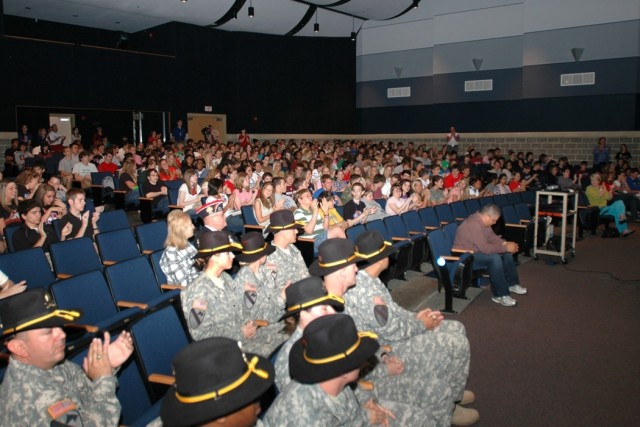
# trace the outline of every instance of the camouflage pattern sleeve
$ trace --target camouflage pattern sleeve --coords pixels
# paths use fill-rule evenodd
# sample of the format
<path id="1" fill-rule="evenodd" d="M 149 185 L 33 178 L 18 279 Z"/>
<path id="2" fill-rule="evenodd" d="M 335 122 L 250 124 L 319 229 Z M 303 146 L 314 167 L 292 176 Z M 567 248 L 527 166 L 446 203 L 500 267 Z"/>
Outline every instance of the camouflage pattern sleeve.
<path id="1" fill-rule="evenodd" d="M 235 290 L 233 280 L 224 272 L 219 279 L 214 282 L 203 273 L 188 287 L 181 293 L 181 303 L 184 315 L 188 326 L 189 332 L 195 341 L 214 336 L 221 336 L 240 341 L 244 338 L 241 328 L 241 312 L 239 298 Z"/>
<path id="2" fill-rule="evenodd" d="M 344 296 L 345 300 L 345 312 L 353 317 L 358 329 L 374 331 L 382 342 L 390 342 L 405 339 L 414 335 L 424 332 L 424 327 L 421 322 L 416 319 L 415 314 L 400 307 L 393 301 L 389 292 L 379 280 L 371 277 L 364 271 L 358 271 L 356 278 L 356 286 L 349 289 Z"/>
<path id="3" fill-rule="evenodd" d="M 276 276 L 276 281 L 279 287 L 284 286 L 289 280 L 293 283 L 310 276 L 308 270 L 300 251 L 293 245 L 289 245 L 289 255 L 276 246 L 276 251 L 267 257 L 267 262 L 277 265 Z"/>
<path id="4" fill-rule="evenodd" d="M 279 390 L 283 390 L 285 387 L 291 380 L 289 373 L 289 354 L 295 342 L 299 340 L 302 336 L 302 330 L 296 327 L 296 329 L 286 342 L 283 345 L 278 352 L 275 364 L 275 374 L 276 372 L 275 383 Z"/>
<path id="5" fill-rule="evenodd" d="M 24 364 L 11 359 L 3 382 L 0 388 L 0 426 L 26 426 L 57 425 L 80 426 L 118 426 L 121 408 L 115 393 L 117 381 L 114 376 L 102 377 L 92 383 L 80 367 L 70 362 L 66 362 L 50 370 L 42 370 L 33 366 Z"/>
<path id="6" fill-rule="evenodd" d="M 292 381 L 282 390 L 265 415 L 264 421 L 268 426 L 289 427 L 297 427 L 301 426 L 310 427 L 343 426 L 358 427 L 367 425 L 367 420 L 364 412 L 360 407 L 351 389 L 347 387 L 336 397 L 329 397 L 317 384 L 307 385 Z"/>

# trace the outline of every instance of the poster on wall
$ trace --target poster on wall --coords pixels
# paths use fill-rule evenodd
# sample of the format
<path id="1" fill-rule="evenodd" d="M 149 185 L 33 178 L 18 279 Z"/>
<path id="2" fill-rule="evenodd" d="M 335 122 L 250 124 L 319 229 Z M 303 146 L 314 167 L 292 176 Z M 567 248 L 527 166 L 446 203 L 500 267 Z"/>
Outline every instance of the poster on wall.
<path id="1" fill-rule="evenodd" d="M 201 140 L 208 139 L 211 141 L 215 140 L 226 143 L 227 139 L 226 119 L 226 115 L 221 114 L 220 114 L 187 113 L 187 122 L 188 137 L 196 141 Z"/>

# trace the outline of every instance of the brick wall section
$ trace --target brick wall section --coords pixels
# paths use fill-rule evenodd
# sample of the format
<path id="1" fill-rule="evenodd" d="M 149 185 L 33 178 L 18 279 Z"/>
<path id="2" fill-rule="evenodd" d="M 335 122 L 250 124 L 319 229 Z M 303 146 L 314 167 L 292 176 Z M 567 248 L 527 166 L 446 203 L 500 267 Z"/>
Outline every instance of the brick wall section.
<path id="1" fill-rule="evenodd" d="M 640 132 L 604 132 L 540 133 L 496 134 L 465 134 L 461 132 L 460 148 L 463 152 L 472 144 L 484 154 L 488 148 L 500 147 L 505 154 L 510 149 L 523 152 L 532 151 L 536 156 L 542 153 L 552 156 L 556 159 L 562 156 L 567 156 L 570 162 L 574 163 L 585 160 L 591 163 L 593 158 L 592 151 L 600 136 L 606 136 L 613 157 L 622 143 L 627 144 L 632 155 L 631 167 L 640 167 Z M 291 139 L 298 139 L 302 138 L 323 140 L 352 138 L 359 139 L 370 139 L 376 142 L 381 141 L 407 142 L 412 141 L 416 144 L 425 144 L 435 147 L 441 147 L 444 142 L 445 131 L 441 134 L 410 134 L 376 135 L 323 135 L 311 134 L 307 135 L 297 134 L 286 135 L 266 134 L 252 134 L 251 138 L 273 141 L 278 138 Z M 4 168 L 4 153 L 15 133 L 11 132 L 0 132 L 0 167 Z"/>

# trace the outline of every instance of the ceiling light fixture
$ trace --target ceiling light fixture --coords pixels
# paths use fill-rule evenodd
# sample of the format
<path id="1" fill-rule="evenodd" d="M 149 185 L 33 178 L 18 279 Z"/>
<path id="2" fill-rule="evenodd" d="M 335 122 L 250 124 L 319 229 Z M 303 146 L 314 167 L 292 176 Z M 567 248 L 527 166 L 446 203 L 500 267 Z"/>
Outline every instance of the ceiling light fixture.
<path id="1" fill-rule="evenodd" d="M 252 18 L 254 17 L 255 13 L 254 7 L 252 5 L 252 0 L 250 0 L 250 5 L 248 9 L 248 16 Z"/>
<path id="2" fill-rule="evenodd" d="M 181 3 L 187 3 L 188 0 L 180 0 Z"/>
<path id="3" fill-rule="evenodd" d="M 414 0 L 412 5 L 413 9 L 417 9 L 418 8 L 419 0 Z"/>
<path id="4" fill-rule="evenodd" d="M 352 17 L 352 28 L 351 37 L 351 41 L 355 41 L 357 35 L 355 31 L 355 17 Z"/>
<path id="5" fill-rule="evenodd" d="M 316 8 L 316 21 L 314 25 L 314 32 L 317 33 L 320 31 L 320 27 L 318 21 L 318 12 Z"/>

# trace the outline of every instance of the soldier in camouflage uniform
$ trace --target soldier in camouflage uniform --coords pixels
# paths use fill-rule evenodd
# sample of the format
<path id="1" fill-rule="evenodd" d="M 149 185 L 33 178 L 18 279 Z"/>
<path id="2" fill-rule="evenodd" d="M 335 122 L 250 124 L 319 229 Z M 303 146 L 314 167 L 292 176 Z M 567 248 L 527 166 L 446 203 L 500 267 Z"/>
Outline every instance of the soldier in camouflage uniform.
<path id="1" fill-rule="evenodd" d="M 271 351 L 268 336 L 259 332 L 259 322 L 252 320 L 245 320 L 242 315 L 244 287 L 223 271 L 231 268 L 235 257 L 233 253 L 241 250 L 242 246 L 234 241 L 226 232 L 219 231 L 202 234 L 199 242 L 198 257 L 207 259 L 206 267 L 199 277 L 182 292 L 181 299 L 182 308 L 191 336 L 195 341 L 214 336 L 221 336 L 242 342 L 243 348 L 259 354 L 268 356 Z"/>
<path id="2" fill-rule="evenodd" d="M 469 344 L 463 324 L 456 321 L 444 321 L 441 313 L 427 309 L 415 314 L 396 305 L 387 289 L 377 276 L 388 267 L 388 257 L 396 250 L 375 231 L 366 231 L 356 238 L 356 252 L 358 256 L 367 260 L 364 269 L 357 272 L 355 287 L 349 289 L 343 296 L 345 300 L 345 312 L 351 315 L 359 328 L 371 329 L 378 334 L 382 343 L 389 344 L 404 363 L 406 375 L 416 379 L 416 386 L 424 392 L 419 394 L 398 387 L 394 396 L 408 402 L 418 404 L 416 397 L 424 398 L 435 414 L 441 425 L 447 425 L 451 423 L 455 425 L 466 424 L 478 419 L 477 411 L 456 405 L 454 409 L 454 400 L 465 404 L 473 402 L 474 396 L 472 392 L 465 390 L 470 358 Z M 449 402 L 443 402 L 443 396 L 452 396 Z M 428 385 L 420 385 L 419 380 L 428 382 Z M 445 391 L 448 387 L 452 391 Z"/>
<path id="3" fill-rule="evenodd" d="M 294 221 L 293 212 L 286 210 L 281 210 L 272 213 L 270 217 L 270 222 L 269 229 L 274 235 L 272 245 L 276 248 L 275 252 L 268 256 L 267 263 L 272 264 L 276 266 L 276 277 L 275 279 L 280 287 L 284 287 L 288 283 L 296 282 L 309 276 L 309 273 L 301 253 L 295 246 L 298 230 L 303 227 Z"/>
<path id="4" fill-rule="evenodd" d="M 242 300 L 242 317 L 245 321 L 250 320 L 267 322 L 268 324 L 259 328 L 255 339 L 264 342 L 265 348 L 256 353 L 268 355 L 286 339 L 286 335 L 282 330 L 282 325 L 278 323 L 283 313 L 284 304 L 283 291 L 276 283 L 276 274 L 274 266 L 266 264 L 267 256 L 275 252 L 275 247 L 266 243 L 262 234 L 258 232 L 249 232 L 241 237 L 242 250 L 236 257 L 242 267 L 241 267 L 236 276 L 235 281 L 239 287 L 243 289 Z"/>
<path id="5" fill-rule="evenodd" d="M 381 406 L 373 398 L 361 406 L 354 393 L 348 385 L 357 380 L 361 365 L 374 355 L 379 347 L 374 334 L 357 331 L 351 317 L 340 314 L 330 314 L 313 320 L 304 330 L 302 338 L 292 346 L 290 354 L 290 373 L 293 380 L 281 392 L 267 412 L 263 420 L 265 425 L 283 427 L 303 426 L 307 427 L 344 426 L 360 426 L 384 424 L 403 426 L 413 426 L 430 425 L 425 419 L 407 410 L 401 417 L 394 419 L 393 414 Z"/>
<path id="6" fill-rule="evenodd" d="M 220 337 L 212 337 L 188 345 L 177 354 L 172 365 L 176 381 L 173 388 L 168 391 L 163 400 L 159 418 L 147 426 L 184 427 L 198 425 L 226 425 L 238 427 L 263 426 L 257 418 L 260 411 L 259 399 L 273 383 L 274 374 L 273 367 L 267 359 L 256 355 L 242 352 L 236 341 Z"/>
<path id="7" fill-rule="evenodd" d="M 291 384 L 291 378 L 289 372 L 289 357 L 292 346 L 303 336 L 303 331 L 308 324 L 317 318 L 335 313 L 335 309 L 343 310 L 343 300 L 326 292 L 321 279 L 317 277 L 309 277 L 293 284 L 286 289 L 287 307 L 284 318 L 295 319 L 297 325 L 291 336 L 279 350 L 275 364 L 276 374 L 276 385 L 282 391 Z M 392 412 L 396 420 L 391 420 L 391 425 L 407 426 L 430 425 L 430 418 L 428 413 L 422 409 L 402 403 L 385 400 L 380 400 L 380 407 Z M 366 407 L 368 400 L 380 398 L 379 384 L 373 384 L 373 390 L 368 390 L 357 386 L 354 391 L 359 406 Z"/>
<path id="8" fill-rule="evenodd" d="M 6 300 L 0 309 L 0 317 L 3 321 L 3 339 L 11 354 L 9 365 L 0 389 L 0 426 L 35 426 L 54 425 L 77 426 L 118 426 L 121 408 L 115 393 L 117 381 L 112 373 L 133 353 L 133 343 L 130 335 L 125 331 L 111 344 L 108 332 L 104 336 L 104 341 L 95 338 L 90 344 L 83 369 L 72 362 L 64 361 L 65 349 L 65 334 L 60 326 L 78 320 L 80 313 L 74 310 L 58 310 L 47 292 L 41 289 L 34 289 Z"/>

